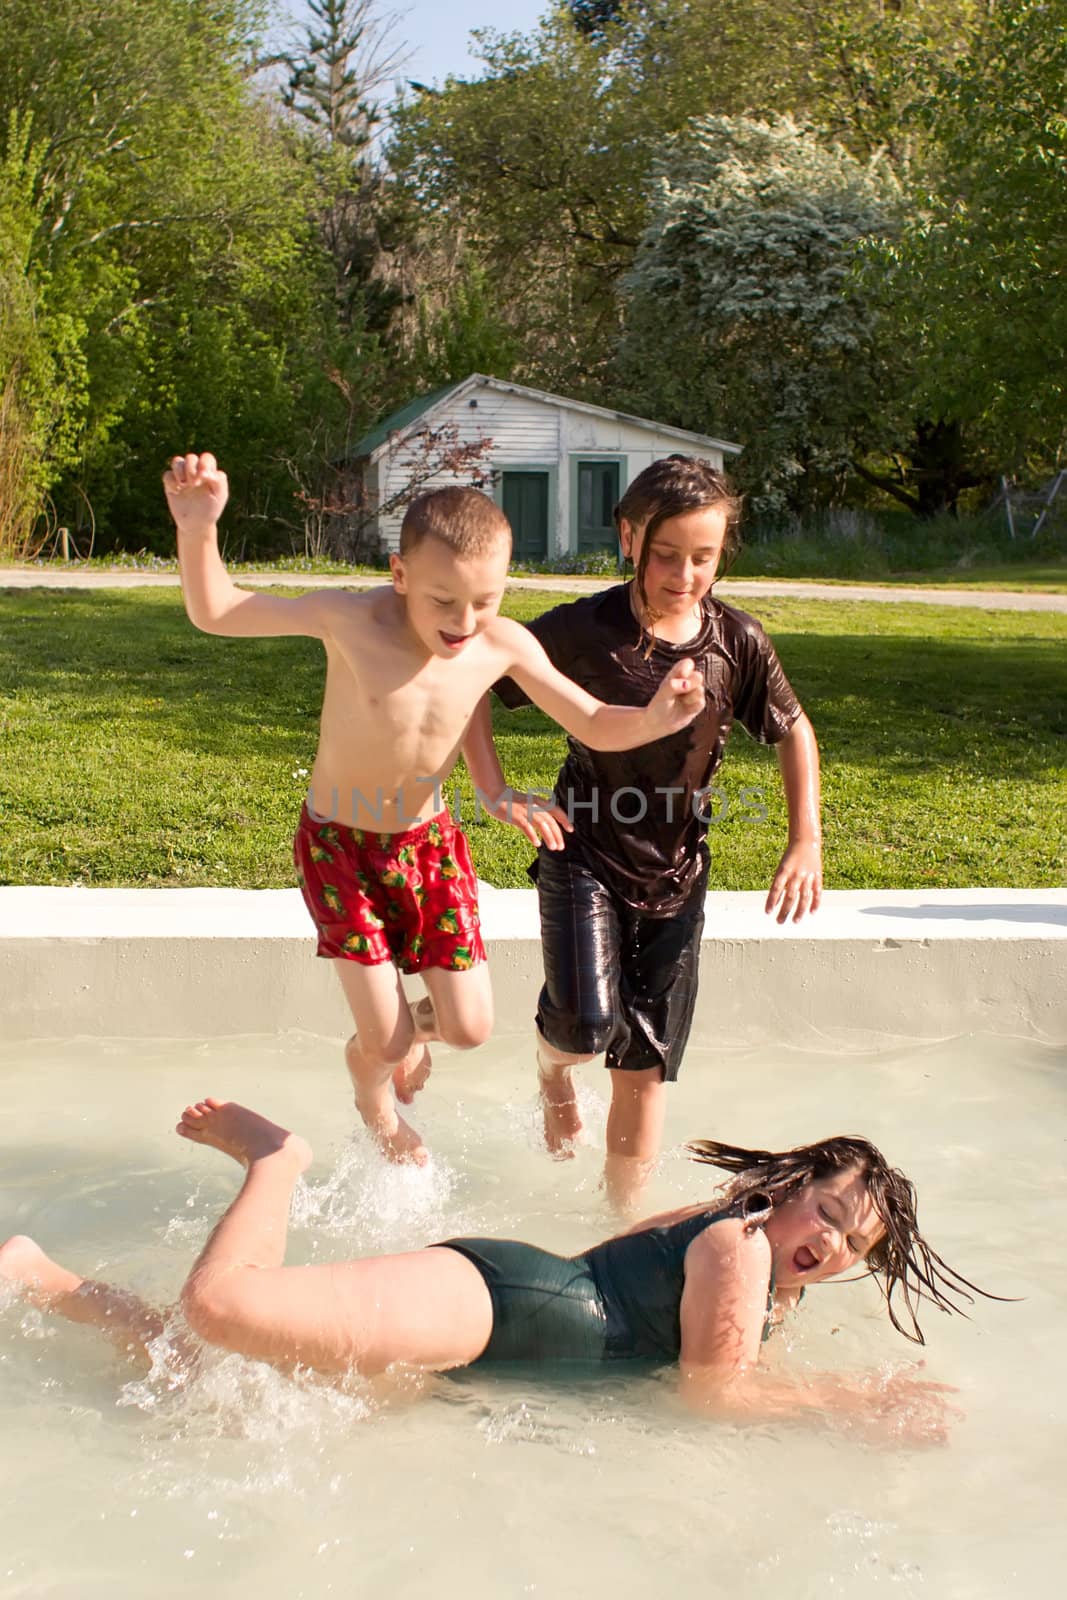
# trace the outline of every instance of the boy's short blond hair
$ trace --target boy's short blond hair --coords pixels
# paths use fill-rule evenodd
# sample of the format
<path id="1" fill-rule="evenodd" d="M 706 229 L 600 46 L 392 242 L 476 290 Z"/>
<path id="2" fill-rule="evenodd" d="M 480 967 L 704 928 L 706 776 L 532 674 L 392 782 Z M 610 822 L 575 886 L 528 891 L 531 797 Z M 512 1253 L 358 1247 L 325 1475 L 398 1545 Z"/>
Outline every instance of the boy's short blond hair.
<path id="1" fill-rule="evenodd" d="M 421 494 L 409 504 L 402 522 L 399 544 L 400 556 L 407 556 L 429 537 L 440 539 L 457 557 L 483 556 L 504 540 L 512 541 L 510 524 L 500 507 L 490 498 L 478 490 L 462 487 L 446 487 Z"/>

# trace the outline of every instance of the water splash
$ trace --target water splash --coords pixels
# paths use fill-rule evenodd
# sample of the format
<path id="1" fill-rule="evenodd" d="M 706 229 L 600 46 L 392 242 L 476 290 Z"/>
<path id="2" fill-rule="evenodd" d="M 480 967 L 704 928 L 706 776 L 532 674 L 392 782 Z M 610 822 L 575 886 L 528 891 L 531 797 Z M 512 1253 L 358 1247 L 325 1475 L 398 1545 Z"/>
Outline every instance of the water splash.
<path id="1" fill-rule="evenodd" d="M 356 1133 L 346 1145 L 328 1177 L 318 1184 L 302 1179 L 295 1190 L 290 1223 L 295 1232 L 312 1231 L 316 1237 L 341 1237 L 358 1243 L 360 1251 L 409 1250 L 421 1240 L 447 1232 L 446 1211 L 456 1185 L 456 1172 L 447 1162 L 435 1157 L 424 1167 L 387 1162 L 366 1134 Z"/>
<path id="2" fill-rule="evenodd" d="M 478 1425 L 478 1430 L 490 1444 L 530 1443 L 550 1446 L 569 1455 L 594 1456 L 597 1452 L 596 1443 L 587 1437 L 576 1435 L 571 1424 L 558 1420 L 560 1406 L 525 1399 L 494 1406 Z"/>
<path id="3" fill-rule="evenodd" d="M 518 1100 L 508 1100 L 501 1108 L 504 1114 L 504 1133 L 507 1140 L 523 1144 L 528 1149 L 543 1154 L 545 1150 L 544 1123 L 540 1097 L 536 1094 Z M 608 1101 L 577 1073 L 575 1080 L 576 1097 L 582 1125 L 580 1146 L 603 1147 L 608 1108 Z"/>

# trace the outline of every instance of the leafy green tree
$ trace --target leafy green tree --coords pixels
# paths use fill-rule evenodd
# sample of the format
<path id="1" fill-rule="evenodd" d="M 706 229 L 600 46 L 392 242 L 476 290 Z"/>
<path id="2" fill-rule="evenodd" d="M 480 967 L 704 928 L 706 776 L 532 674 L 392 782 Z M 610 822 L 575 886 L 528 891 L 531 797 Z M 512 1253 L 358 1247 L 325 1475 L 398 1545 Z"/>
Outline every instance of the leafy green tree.
<path id="1" fill-rule="evenodd" d="M 475 371 L 506 379 L 513 375 L 518 353 L 518 340 L 500 316 L 486 271 L 469 257 L 463 257 L 450 279 L 446 296 L 423 289 L 417 308 L 417 327 L 409 359 L 421 385 L 436 387 L 459 381 Z"/>
<path id="2" fill-rule="evenodd" d="M 566 16 L 551 15 L 531 37 L 477 34 L 485 73 L 475 81 L 449 80 L 441 92 L 419 92 L 397 111 L 387 157 L 395 178 L 394 225 L 412 252 L 442 268 L 446 280 L 434 308 L 443 314 L 460 278 L 482 273 L 516 349 L 516 377 L 581 394 L 602 370 L 616 326 L 615 280 L 630 263 L 644 224 L 651 133 L 657 128 L 655 101 L 634 94 L 630 80 L 609 71 L 603 44 L 579 36 Z"/>
<path id="3" fill-rule="evenodd" d="M 619 323 L 619 281 L 628 270 L 651 213 L 653 167 L 667 140 L 682 133 L 695 117 L 793 115 L 816 130 L 823 143 L 842 142 L 861 163 L 878 156 L 906 176 L 923 130 L 901 122 L 917 70 L 929 71 L 968 37 L 985 0 L 980 0 L 692 0 L 573 0 L 556 8 L 527 36 L 480 32 L 481 74 L 474 82 L 451 80 L 441 90 L 420 92 L 401 108 L 387 153 L 396 181 L 398 230 L 430 257 L 434 238 L 443 241 L 434 261 L 445 284 L 436 309 L 448 302 L 451 263 L 480 272 L 515 343 L 515 376 L 597 399 Z"/>
<path id="4" fill-rule="evenodd" d="M 901 163 L 909 159 L 914 132 L 902 138 L 902 111 L 910 101 L 913 77 L 925 62 L 949 61 L 966 43 L 989 8 L 988 0 L 785 0 L 571 0 L 567 8 L 577 32 L 604 45 L 615 70 L 622 70 L 656 97 L 662 130 L 677 133 L 695 114 L 746 115 L 790 114 L 811 122 L 830 140 L 842 143 L 863 160 L 880 150 Z"/>
<path id="5" fill-rule="evenodd" d="M 55 367 L 39 320 L 37 292 L 26 275 L 26 266 L 38 219 L 34 197 L 35 155 L 30 142 L 30 118 L 12 113 L 9 119 L 6 154 L 0 165 L 0 422 L 0 554 L 28 554 L 32 528 L 40 509 L 47 480 L 46 458 L 50 437 L 59 414 L 56 396 Z"/>
<path id="6" fill-rule="evenodd" d="M 375 0 L 306 0 L 307 19 L 299 47 L 285 58 L 290 72 L 282 94 L 283 103 L 323 135 L 331 146 L 340 145 L 355 151 L 364 151 L 382 118 L 374 93 L 401 64 L 403 53 L 389 45 L 389 28 L 379 14 Z"/>
<path id="7" fill-rule="evenodd" d="M 314 323 L 317 261 L 307 222 L 309 174 L 253 83 L 258 9 L 244 0 L 86 0 L 76 9 L 21 0 L 0 0 L 0 115 L 24 128 L 32 107 L 34 229 L 21 258 L 21 277 L 56 377 L 60 412 L 51 425 L 41 474 L 66 522 L 88 503 L 116 537 L 144 538 L 162 526 L 158 498 L 159 463 L 169 447 L 209 442 L 232 462 L 237 508 L 260 509 L 262 465 L 289 428 L 304 379 L 300 332 Z"/>
<path id="8" fill-rule="evenodd" d="M 657 171 L 654 214 L 624 287 L 625 328 L 618 354 L 618 399 L 630 409 L 744 444 L 737 474 L 760 510 L 800 512 L 841 493 L 855 441 L 876 404 L 877 374 L 868 357 L 876 342 L 875 316 L 850 271 L 858 242 L 886 229 L 894 188 L 879 168 L 861 164 L 840 147 L 828 148 L 791 119 L 701 118 L 667 151 Z"/>
<path id="9" fill-rule="evenodd" d="M 862 464 L 869 478 L 918 512 L 954 509 L 963 489 L 993 482 L 1003 471 L 1039 478 L 1061 465 L 1067 445 L 1067 232 L 1062 219 L 1067 180 L 1067 2 L 1061 0 L 1007 0 L 989 10 L 972 48 L 938 67 L 912 107 L 927 142 L 925 158 L 902 231 L 872 248 L 867 281 L 883 305 L 908 360 L 891 368 L 896 380 L 886 393 L 885 429 L 891 449 Z"/>

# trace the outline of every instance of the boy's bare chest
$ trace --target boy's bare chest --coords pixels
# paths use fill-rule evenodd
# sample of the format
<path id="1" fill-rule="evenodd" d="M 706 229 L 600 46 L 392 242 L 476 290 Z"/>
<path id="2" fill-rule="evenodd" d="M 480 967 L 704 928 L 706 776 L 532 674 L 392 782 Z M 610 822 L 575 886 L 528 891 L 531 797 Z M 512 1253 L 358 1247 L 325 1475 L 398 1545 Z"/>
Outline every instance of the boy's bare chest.
<path id="1" fill-rule="evenodd" d="M 365 645 L 359 650 L 342 646 L 329 651 L 323 723 L 359 729 L 361 737 L 374 744 L 451 743 L 460 737 L 492 675 L 489 663 L 438 662 L 413 663 L 409 654 L 389 648 L 369 652 Z"/>

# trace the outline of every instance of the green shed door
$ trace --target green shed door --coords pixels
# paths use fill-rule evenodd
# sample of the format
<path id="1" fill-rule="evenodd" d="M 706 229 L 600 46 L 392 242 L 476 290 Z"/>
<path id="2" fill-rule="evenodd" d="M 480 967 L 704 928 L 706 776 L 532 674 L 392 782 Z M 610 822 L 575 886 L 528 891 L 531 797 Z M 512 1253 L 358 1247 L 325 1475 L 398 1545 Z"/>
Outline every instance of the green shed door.
<path id="1" fill-rule="evenodd" d="M 613 519 L 613 509 L 620 496 L 620 467 L 617 461 L 589 461 L 578 461 L 578 551 L 582 552 L 617 548 L 617 535 Z"/>
<path id="2" fill-rule="evenodd" d="M 513 559 L 518 561 L 541 562 L 547 558 L 548 547 L 549 477 L 548 471 L 503 471 L 502 476 L 502 508 L 511 525 L 513 533 Z"/>

